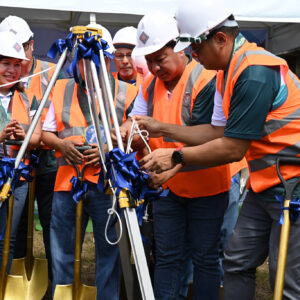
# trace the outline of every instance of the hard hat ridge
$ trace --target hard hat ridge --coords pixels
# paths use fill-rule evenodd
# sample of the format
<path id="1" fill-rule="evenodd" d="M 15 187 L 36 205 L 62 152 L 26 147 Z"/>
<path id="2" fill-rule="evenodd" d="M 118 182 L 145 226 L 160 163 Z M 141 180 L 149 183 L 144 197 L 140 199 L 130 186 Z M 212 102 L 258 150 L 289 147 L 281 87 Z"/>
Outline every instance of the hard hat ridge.
<path id="1" fill-rule="evenodd" d="M 14 34 L 8 31 L 4 31 L 6 32 L 0 32 L 0 40 L 6 42 L 1 42 L 0 45 L 0 56 L 15 58 L 23 60 L 28 60 L 26 57 L 22 44 L 19 42 Z"/>
<path id="2" fill-rule="evenodd" d="M 225 6 L 224 1 L 218 0 L 184 0 L 178 7 L 175 16 L 177 23 L 179 32 L 179 36 L 177 44 L 174 49 L 175 52 L 180 51 L 187 47 L 192 43 L 200 43 L 207 39 L 207 37 L 211 31 L 211 30 L 224 23 L 232 14 L 232 10 Z M 234 20 L 236 26 L 238 25 Z"/>
<path id="3" fill-rule="evenodd" d="M 171 41 L 176 39 L 179 34 L 177 27 L 176 21 L 173 16 L 162 12 L 152 12 L 145 15 L 141 20 L 138 25 L 137 32 L 137 42 L 136 46 L 133 51 L 133 56 L 147 55 L 156 52 L 162 48 Z"/>
<path id="4" fill-rule="evenodd" d="M 17 40 L 22 44 L 30 40 L 34 35 L 29 26 L 27 22 L 23 19 L 17 16 L 12 16 L 10 15 L 3 20 L 0 25 L 0 31 L 9 31 L 16 36 Z"/>

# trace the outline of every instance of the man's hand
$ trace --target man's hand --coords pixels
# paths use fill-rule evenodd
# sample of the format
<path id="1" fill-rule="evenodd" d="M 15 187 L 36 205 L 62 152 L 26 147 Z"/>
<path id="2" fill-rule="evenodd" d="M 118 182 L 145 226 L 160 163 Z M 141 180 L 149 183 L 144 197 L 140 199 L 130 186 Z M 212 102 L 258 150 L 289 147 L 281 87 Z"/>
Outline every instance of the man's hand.
<path id="1" fill-rule="evenodd" d="M 79 152 L 75 147 L 76 146 L 82 146 L 82 144 L 68 139 L 64 139 L 63 141 L 62 139 L 58 149 L 62 154 L 64 158 L 69 165 L 74 164 L 81 164 L 83 163 L 84 155 Z"/>
<path id="2" fill-rule="evenodd" d="M 161 137 L 162 135 L 161 129 L 162 127 L 162 122 L 160 122 L 156 120 L 151 117 L 147 116 L 135 115 L 133 118 L 137 123 L 138 124 L 140 129 L 142 130 L 143 129 L 148 131 L 149 132 L 149 136 L 154 138 Z"/>
<path id="3" fill-rule="evenodd" d="M 26 134 L 23 128 L 17 120 L 14 125 L 14 128 L 13 135 L 16 140 L 24 140 L 26 135 Z"/>
<path id="4" fill-rule="evenodd" d="M 140 160 L 139 163 L 141 167 L 142 168 L 151 172 L 160 173 L 166 171 L 175 167 L 175 165 L 171 159 L 172 155 L 175 150 L 175 148 L 159 148 L 161 149 L 157 149 L 148 155 L 147 155 Z"/>
<path id="5" fill-rule="evenodd" d="M 163 184 L 176 175 L 178 171 L 182 168 L 182 165 L 178 165 L 173 168 L 160 174 L 155 173 L 151 172 L 148 181 L 148 185 L 150 188 L 157 189 Z"/>
<path id="6" fill-rule="evenodd" d="M 99 152 L 97 144 L 89 144 L 93 147 L 92 148 L 85 151 L 84 152 L 84 158 L 86 161 L 85 165 L 97 166 L 99 165 L 100 157 L 100 152 Z"/>
<path id="7" fill-rule="evenodd" d="M 11 120 L 3 129 L 3 130 L 0 134 L 0 142 L 4 142 L 6 140 L 4 139 L 9 139 L 13 134 L 15 127 L 16 122 L 18 121 L 14 120 Z"/>
<path id="8" fill-rule="evenodd" d="M 118 128 L 120 128 L 120 132 L 123 144 L 124 144 L 124 148 L 126 146 L 128 138 L 128 134 L 129 134 L 126 128 L 125 128 L 121 126 Z M 111 131 L 111 135 L 112 141 L 114 146 L 116 147 L 118 146 L 117 141 L 116 132 L 115 128 L 112 128 Z"/>

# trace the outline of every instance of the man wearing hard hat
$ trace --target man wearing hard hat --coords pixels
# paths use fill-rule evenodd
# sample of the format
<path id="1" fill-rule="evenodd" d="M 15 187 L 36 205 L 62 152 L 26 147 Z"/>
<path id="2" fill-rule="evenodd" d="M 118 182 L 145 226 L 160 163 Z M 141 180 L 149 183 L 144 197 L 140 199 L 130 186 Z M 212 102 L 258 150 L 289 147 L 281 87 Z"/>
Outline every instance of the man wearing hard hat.
<path id="1" fill-rule="evenodd" d="M 178 299 L 180 286 L 180 273 L 187 243 L 189 241 L 194 268 L 193 292 L 196 300 L 199 295 L 204 295 L 208 299 L 214 299 L 219 297 L 219 285 L 220 277 L 218 257 L 218 243 L 223 216 L 228 202 L 228 192 L 230 185 L 230 177 L 228 165 L 206 169 L 197 168 L 187 169 L 178 163 L 177 167 L 180 171 L 177 175 L 172 171 L 162 177 L 154 176 L 152 184 L 156 187 L 165 182 L 169 192 L 166 197 L 161 197 L 153 203 L 154 225 L 154 232 L 156 260 L 154 276 L 154 285 L 155 299 Z M 147 77 L 143 83 L 135 102 L 130 116 L 139 115 L 147 115 L 162 122 L 188 126 L 205 123 L 210 123 L 213 109 L 213 98 L 215 91 L 215 72 L 207 71 L 183 51 L 175 53 L 173 49 L 175 45 L 178 32 L 175 19 L 168 14 L 158 13 L 151 13 L 144 16 L 139 23 L 137 31 L 138 41 L 132 55 L 145 55 L 151 75 Z M 182 148 L 184 144 L 171 139 L 161 138 L 150 138 L 149 143 L 152 150 L 163 147 L 171 147 Z M 129 129 L 128 122 L 122 126 Z M 126 139 L 124 130 L 122 136 Z"/>
<path id="2" fill-rule="evenodd" d="M 27 59 L 22 61 L 22 67 L 21 78 L 26 90 L 32 92 L 40 103 L 55 69 L 54 64 L 36 59 L 33 55 L 34 47 L 34 35 L 26 21 L 18 16 L 8 16 L 0 23 L 0 31 L 8 31 L 15 35 L 18 40 L 22 43 Z M 36 188 L 35 192 L 38 206 L 39 217 L 43 231 L 43 237 L 48 265 L 49 278 L 52 279 L 51 266 L 50 237 L 50 223 L 52 206 L 53 190 L 57 170 L 56 161 L 53 150 L 44 148 L 40 149 L 39 160 L 39 164 L 36 170 Z M 25 207 L 18 232 L 14 258 L 20 258 L 26 256 L 27 214 L 28 211 Z M 48 100 L 42 115 L 43 122 L 51 100 Z M 65 78 L 62 70 L 59 74 L 58 79 Z"/>
<path id="3" fill-rule="evenodd" d="M 12 148 L 12 153 L 4 153 L 10 151 L 3 145 L 7 139 L 24 140 L 30 124 L 31 120 L 37 108 L 37 102 L 35 97 L 31 92 L 25 91 L 22 85 L 19 81 L 21 73 L 21 64 L 23 60 L 27 60 L 22 45 L 11 32 L 0 32 L 0 38 L 2 42 L 0 44 L 0 158 L 2 159 L 4 155 L 12 155 L 15 157 L 17 149 Z M 22 181 L 14 190 L 14 204 L 13 211 L 12 228 L 10 240 L 10 245 L 9 266 L 7 272 L 9 274 L 10 265 L 12 260 L 16 238 L 17 230 L 25 203 L 28 187 L 28 182 Z M 0 266 L 2 262 L 2 254 L 7 217 L 8 206 L 7 201 L 0 207 Z M 39 145 L 41 133 L 41 123 L 39 122 L 29 142 L 29 148 L 34 148 Z M 5 163 L 0 167 L 5 168 Z"/>
<path id="4" fill-rule="evenodd" d="M 76 204 L 72 197 L 71 189 L 72 185 L 70 181 L 73 176 L 77 176 L 72 163 L 82 166 L 87 165 L 84 174 L 84 180 L 87 184 L 87 190 L 84 196 L 83 213 L 83 224 L 87 223 L 86 217 L 90 216 L 92 220 L 95 241 L 96 255 L 96 272 L 97 300 L 103 300 L 110 299 L 115 300 L 119 299 L 121 271 L 118 246 L 108 244 L 105 237 L 105 226 L 108 216 L 107 211 L 111 203 L 109 195 L 99 192 L 97 185 L 100 169 L 99 164 L 100 156 L 96 142 L 91 139 L 92 122 L 89 109 L 84 79 L 83 60 L 78 61 L 80 72 L 80 82 L 76 83 L 73 79 L 64 79 L 57 82 L 53 92 L 53 98 L 43 126 L 42 141 L 56 152 L 58 170 L 54 190 L 53 207 L 50 230 L 51 234 L 51 249 L 53 260 L 53 291 L 56 285 L 73 283 L 73 266 L 75 233 L 73 229 L 75 220 L 75 210 Z M 127 111 L 135 97 L 137 92 L 136 87 L 119 80 L 118 84 L 112 79 L 112 93 L 115 98 L 117 116 L 120 124 L 126 120 Z M 109 31 L 101 25 L 91 24 L 86 27 L 102 30 L 103 40 L 107 41 L 109 47 L 106 51 L 112 54 L 114 49 Z M 116 240 L 115 228 L 109 224 L 107 234 L 110 240 Z M 74 147 L 78 145 L 90 145 L 94 147 L 81 153 Z M 130 90 L 131 98 L 124 98 L 126 89 Z M 107 70 L 109 70 L 110 59 L 105 57 Z"/>
<path id="5" fill-rule="evenodd" d="M 134 65 L 132 55 L 132 51 L 136 44 L 137 29 L 132 26 L 128 26 L 130 27 L 125 27 L 117 31 L 113 39 L 113 44 L 116 50 L 114 54 L 114 61 L 117 71 L 112 73 L 115 78 L 135 85 L 139 88 L 139 87 L 142 82 L 143 78 L 137 71 Z"/>
<path id="6" fill-rule="evenodd" d="M 204 167 L 210 167 L 239 160 L 246 155 L 250 173 L 250 190 L 244 202 L 235 228 L 225 251 L 224 270 L 225 270 L 223 299 L 228 300 L 253 299 L 255 291 L 255 269 L 269 257 L 270 282 L 273 289 L 276 268 L 280 228 L 278 224 L 282 213 L 282 204 L 279 199 L 285 192 L 276 170 L 276 160 L 280 157 L 299 157 L 300 149 L 300 81 L 289 69 L 287 62 L 253 43 L 249 43 L 240 32 L 231 12 L 221 0 L 207 1 L 186 0 L 180 5 L 176 14 L 176 18 L 180 32 L 179 41 L 174 50 L 179 51 L 191 45 L 195 56 L 206 68 L 219 71 L 217 76 L 216 107 L 220 115 L 224 114 L 227 120 L 224 134 L 205 144 L 199 146 L 183 148 L 179 153 L 174 149 L 161 149 L 145 157 L 140 163 L 145 167 L 159 172 L 173 168 L 179 161 L 189 165 L 198 165 Z M 283 299 L 298 299 L 300 294 L 300 219 L 291 224 L 284 288 Z M 172 138 L 182 140 L 191 145 L 200 144 L 203 135 L 212 137 L 213 126 L 198 126 L 192 131 L 187 128 L 179 128 L 164 125 L 157 128 L 156 133 L 162 132 Z M 282 168 L 284 179 L 291 183 L 300 174 L 299 166 L 287 165 Z M 300 197 L 300 186 L 294 192 L 294 197 Z M 181 159 L 175 160 L 180 155 Z"/>

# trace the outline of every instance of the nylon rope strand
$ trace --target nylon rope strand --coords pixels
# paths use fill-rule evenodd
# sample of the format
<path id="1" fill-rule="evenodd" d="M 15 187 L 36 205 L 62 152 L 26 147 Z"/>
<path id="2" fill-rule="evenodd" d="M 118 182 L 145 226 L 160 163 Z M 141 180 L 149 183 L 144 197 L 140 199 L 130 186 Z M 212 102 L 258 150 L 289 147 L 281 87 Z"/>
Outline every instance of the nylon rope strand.
<path id="1" fill-rule="evenodd" d="M 109 184 L 112 192 L 113 194 L 113 200 L 112 207 L 107 210 L 108 215 L 109 215 L 106 223 L 105 230 L 105 238 L 106 240 L 110 245 L 114 245 L 118 244 L 122 237 L 123 232 L 122 227 L 122 223 L 121 218 L 119 214 L 116 209 L 117 205 L 116 189 L 112 188 L 112 185 L 110 180 L 109 179 Z M 131 147 L 132 142 L 134 134 L 139 134 L 146 146 L 150 153 L 151 153 L 151 149 L 148 144 L 147 141 L 149 134 L 146 130 L 141 130 L 135 120 L 133 120 L 128 140 L 126 151 L 125 153 L 127 154 L 133 151 Z M 109 224 L 110 221 L 113 215 L 116 215 L 120 225 L 120 234 L 117 240 L 113 242 L 108 238 L 107 232 Z"/>
<path id="2" fill-rule="evenodd" d="M 11 82 L 1 85 L 0 84 L 0 88 L 3 87 L 11 85 L 16 83 L 21 82 L 23 83 L 25 78 L 25 80 L 26 80 L 30 78 L 34 77 L 50 70 L 56 67 L 56 65 L 53 66 L 48 68 L 40 72 L 30 75 L 26 77 L 23 77 L 16 81 Z"/>
<path id="3" fill-rule="evenodd" d="M 125 153 L 127 154 L 133 151 L 131 147 L 134 135 L 137 134 L 139 135 L 145 144 L 150 154 L 152 152 L 150 147 L 147 141 L 149 137 L 149 134 L 147 130 L 141 130 L 138 125 L 136 121 L 133 118 L 132 122 L 131 129 L 128 139 L 126 151 Z"/>

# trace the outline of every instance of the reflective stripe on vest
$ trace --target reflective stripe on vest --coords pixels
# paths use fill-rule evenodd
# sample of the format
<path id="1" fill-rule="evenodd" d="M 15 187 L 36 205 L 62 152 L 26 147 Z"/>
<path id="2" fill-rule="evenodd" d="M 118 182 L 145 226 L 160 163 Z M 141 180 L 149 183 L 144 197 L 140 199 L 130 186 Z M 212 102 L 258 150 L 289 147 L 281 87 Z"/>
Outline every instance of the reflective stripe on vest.
<path id="1" fill-rule="evenodd" d="M 48 86 L 50 79 L 50 77 L 49 70 L 40 74 L 41 78 L 41 88 L 43 95 L 44 95 Z M 41 61 L 41 71 L 43 71 L 49 68 L 50 67 L 50 63 L 45 61 Z M 49 108 L 51 102 L 48 98 L 44 107 L 45 108 Z"/>
<path id="2" fill-rule="evenodd" d="M 119 125 L 121 125 L 123 120 L 123 118 L 125 111 L 125 107 L 127 91 L 127 84 L 124 82 L 120 80 L 118 80 L 117 92 L 116 99 L 116 112 Z M 112 91 L 113 96 L 114 95 L 114 91 Z"/>
<path id="3" fill-rule="evenodd" d="M 253 160 L 249 161 L 249 164 L 251 172 L 254 172 L 262 170 L 272 166 L 276 164 L 276 160 L 278 157 L 287 156 L 292 156 L 296 157 L 300 152 L 300 141 L 294 145 L 289 146 L 273 154 L 268 154 L 258 159 Z"/>
<path id="4" fill-rule="evenodd" d="M 197 64 L 190 73 L 185 89 L 182 104 L 181 120 L 184 125 L 190 125 L 191 117 L 191 106 L 192 94 L 193 88 L 196 82 L 203 70 L 204 69 L 202 65 L 198 64 Z M 156 77 L 154 77 L 154 78 L 147 89 L 148 95 L 148 116 L 153 116 L 153 110 L 154 92 Z M 163 137 L 164 142 L 179 142 L 175 140 L 168 137 Z"/>
<path id="5" fill-rule="evenodd" d="M 25 105 L 27 113 L 28 119 L 28 123 L 30 120 L 30 104 L 26 93 L 25 92 L 21 92 L 19 93 Z M 27 132 L 29 128 L 29 124 L 20 123 L 23 128 L 25 132 Z"/>
<path id="6" fill-rule="evenodd" d="M 148 115 L 162 122 L 170 123 L 185 126 L 191 124 L 192 110 L 196 98 L 200 91 L 215 77 L 215 72 L 207 71 L 199 64 L 193 61 L 187 65 L 185 70 L 173 91 L 170 99 L 164 83 L 156 77 L 148 77 L 144 82 L 142 88 L 143 95 L 147 103 Z M 172 178 L 167 181 L 165 185 L 174 193 L 179 196 L 189 198 L 205 197 L 215 195 L 229 190 L 231 181 L 229 165 L 223 165 L 221 166 L 208 168 L 199 166 L 187 166 L 183 168 Z M 159 138 L 150 138 L 149 144 L 152 149 L 163 148 L 177 148 L 184 144 L 165 137 Z"/>
<path id="7" fill-rule="evenodd" d="M 75 85 L 75 81 L 73 80 L 69 80 L 66 85 L 64 96 L 63 110 L 62 111 L 61 119 L 64 125 L 65 129 L 62 130 L 58 132 L 58 134 L 59 138 L 63 139 L 70 136 L 81 135 L 83 135 L 86 128 L 87 127 L 75 127 L 77 126 L 70 127 L 70 115 L 73 96 Z"/>
<path id="8" fill-rule="evenodd" d="M 246 42 L 236 53 L 231 62 L 227 71 L 228 76 L 227 81 L 223 95 L 223 109 L 226 117 L 228 118 L 230 107 L 231 94 L 240 75 L 246 68 L 252 65 L 258 65 L 272 67 L 280 67 L 281 74 L 287 89 L 287 97 L 281 105 L 269 111 L 262 131 L 262 138 L 258 140 L 252 140 L 246 156 L 249 165 L 250 173 L 250 185 L 254 192 L 261 192 L 280 183 L 276 169 L 276 158 L 281 157 L 290 156 L 295 157 L 300 155 L 300 82 L 290 70 L 284 60 L 253 44 Z M 300 175 L 299 168 L 289 165 L 283 167 L 283 176 L 286 180 Z M 224 72 L 219 72 L 217 82 L 218 90 L 221 91 L 224 86 Z"/>

